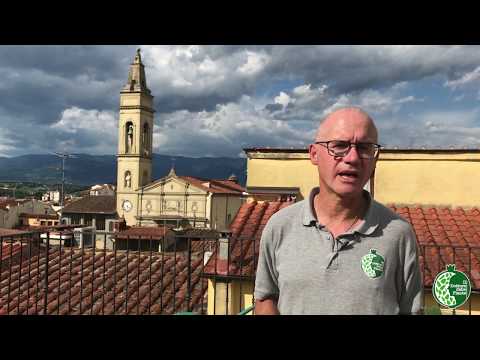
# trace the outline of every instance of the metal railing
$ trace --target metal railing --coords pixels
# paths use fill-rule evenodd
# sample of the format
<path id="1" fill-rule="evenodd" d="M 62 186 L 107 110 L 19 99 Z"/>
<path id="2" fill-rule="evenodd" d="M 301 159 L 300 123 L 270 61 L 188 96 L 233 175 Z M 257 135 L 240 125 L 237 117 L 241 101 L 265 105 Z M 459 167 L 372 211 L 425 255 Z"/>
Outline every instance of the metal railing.
<path id="1" fill-rule="evenodd" d="M 248 309 L 250 314 L 255 310 L 249 307 L 253 302 L 253 271 L 248 274 L 243 270 L 243 248 L 235 258 L 235 269 L 231 275 L 231 246 L 228 246 L 227 259 L 220 258 L 221 236 L 195 237 L 178 236 L 172 241 L 167 241 L 165 237 L 158 239 L 152 236 L 119 239 L 114 237 L 119 233 L 103 233 L 91 242 L 78 240 L 71 232 L 29 232 L 24 234 L 0 237 L 0 314 L 49 315 L 74 315 L 131 314 L 135 315 L 188 313 L 203 314 L 236 314 Z M 251 251 L 248 262 L 255 258 L 255 251 Z"/>
<path id="2" fill-rule="evenodd" d="M 222 314 L 255 314 L 253 289 L 258 251 L 258 238 L 232 238 L 227 241 L 219 232 L 196 237 L 179 234 L 172 239 L 151 236 L 118 238 L 118 233 L 103 232 L 91 242 L 78 240 L 73 233 L 66 232 L 30 232 L 21 234 L 0 237 L 0 314 L 21 314 L 30 315 L 53 314 L 63 315 L 96 314 Z M 420 255 L 423 262 L 422 275 L 425 283 L 424 302 L 427 297 L 436 274 L 444 270 L 446 264 L 455 263 L 458 270 L 466 272 L 475 288 L 472 268 L 480 269 L 480 247 L 437 245 L 420 245 Z M 454 313 L 472 314 L 472 296 L 469 301 Z"/>

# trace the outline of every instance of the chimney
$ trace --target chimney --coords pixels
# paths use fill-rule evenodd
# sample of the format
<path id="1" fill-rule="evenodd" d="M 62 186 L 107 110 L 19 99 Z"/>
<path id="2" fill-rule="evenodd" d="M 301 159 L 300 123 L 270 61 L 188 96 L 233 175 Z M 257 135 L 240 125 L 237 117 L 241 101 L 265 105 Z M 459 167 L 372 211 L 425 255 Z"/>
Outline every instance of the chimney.
<path id="1" fill-rule="evenodd" d="M 231 238 L 231 234 L 233 234 L 229 231 L 227 230 L 225 231 L 221 231 L 220 234 L 218 250 L 218 259 L 221 260 L 228 260 L 229 250 L 229 239 Z"/>

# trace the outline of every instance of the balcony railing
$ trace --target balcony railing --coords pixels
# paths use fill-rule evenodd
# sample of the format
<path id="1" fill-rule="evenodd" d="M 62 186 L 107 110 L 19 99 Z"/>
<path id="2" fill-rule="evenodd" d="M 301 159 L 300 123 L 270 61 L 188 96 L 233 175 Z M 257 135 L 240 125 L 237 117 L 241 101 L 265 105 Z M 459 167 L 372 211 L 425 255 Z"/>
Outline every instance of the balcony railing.
<path id="1" fill-rule="evenodd" d="M 246 315 L 255 313 L 253 290 L 259 242 L 258 238 L 230 238 L 225 234 L 210 231 L 205 234 L 178 234 L 174 239 L 147 237 L 116 239 L 117 233 L 103 233 L 93 241 L 80 240 L 68 232 L 34 232 L 0 237 L 0 314 L 40 315 L 45 314 L 71 315 L 90 314 L 98 315 L 107 314 L 197 314 Z M 480 247 L 455 247 L 444 245 L 420 245 L 420 258 L 426 297 L 431 290 L 432 283 L 437 273 L 445 269 L 446 264 L 453 263 L 470 277 L 472 288 L 479 288 Z M 457 313 L 472 314 L 472 297 Z"/>
<path id="2" fill-rule="evenodd" d="M 240 267 L 240 271 L 228 275 L 230 248 L 225 259 L 220 256 L 224 241 L 217 232 L 191 237 L 180 235 L 171 240 L 148 237 L 109 240 L 119 233 L 103 233 L 92 242 L 80 241 L 68 232 L 30 232 L 25 234 L 0 237 L 0 314 L 21 314 L 30 315 L 53 314 L 172 314 L 186 312 L 198 314 L 234 314 L 246 309 L 253 303 L 253 282 L 252 271 L 248 274 Z"/>

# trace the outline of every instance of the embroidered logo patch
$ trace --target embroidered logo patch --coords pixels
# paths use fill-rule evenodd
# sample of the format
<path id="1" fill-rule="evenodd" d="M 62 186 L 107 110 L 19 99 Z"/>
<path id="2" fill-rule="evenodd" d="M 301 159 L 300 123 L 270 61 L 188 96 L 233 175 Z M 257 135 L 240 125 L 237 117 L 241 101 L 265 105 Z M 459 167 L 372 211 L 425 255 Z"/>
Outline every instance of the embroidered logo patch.
<path id="1" fill-rule="evenodd" d="M 375 278 L 379 277 L 383 274 L 384 270 L 384 265 L 385 261 L 383 257 L 379 254 L 378 254 L 376 249 L 370 249 L 370 253 L 362 257 L 361 261 L 361 265 L 363 270 L 367 276 L 371 278 Z"/>

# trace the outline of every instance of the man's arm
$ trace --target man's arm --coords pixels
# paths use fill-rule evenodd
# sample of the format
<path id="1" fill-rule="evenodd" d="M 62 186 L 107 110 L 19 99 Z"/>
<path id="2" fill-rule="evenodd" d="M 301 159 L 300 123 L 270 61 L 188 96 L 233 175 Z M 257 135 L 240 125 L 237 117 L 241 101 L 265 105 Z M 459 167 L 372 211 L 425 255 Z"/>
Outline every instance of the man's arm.
<path id="1" fill-rule="evenodd" d="M 279 314 L 278 306 L 277 305 L 279 293 L 278 284 L 278 274 L 276 268 L 276 263 L 274 246 L 273 241 L 273 230 L 270 222 L 268 222 L 262 233 L 259 249 L 259 256 L 257 268 L 254 293 L 255 299 L 255 314 L 262 315 L 275 314 Z"/>
<path id="2" fill-rule="evenodd" d="M 267 299 L 260 300 L 256 300 L 255 303 L 255 315 L 279 315 L 279 312 L 277 306 L 277 300 L 272 298 L 265 298 Z"/>
<path id="3" fill-rule="evenodd" d="M 417 240 L 412 227 L 405 233 L 405 246 L 404 250 L 405 254 L 404 260 L 403 279 L 404 277 L 403 289 L 400 301 L 400 314 L 422 314 L 423 310 L 423 284 L 419 260 L 419 250 Z"/>

